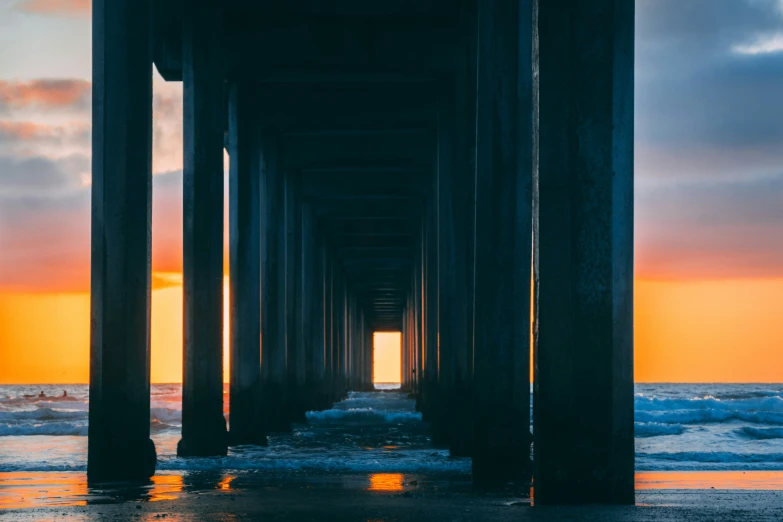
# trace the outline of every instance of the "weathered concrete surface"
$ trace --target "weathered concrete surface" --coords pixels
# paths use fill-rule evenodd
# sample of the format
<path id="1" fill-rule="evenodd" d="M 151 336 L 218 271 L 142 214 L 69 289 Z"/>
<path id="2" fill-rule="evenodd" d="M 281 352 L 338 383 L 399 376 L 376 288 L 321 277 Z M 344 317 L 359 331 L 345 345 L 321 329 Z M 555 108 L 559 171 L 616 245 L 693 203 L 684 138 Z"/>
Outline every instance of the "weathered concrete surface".
<path id="1" fill-rule="evenodd" d="M 457 292 L 456 265 L 456 216 L 454 196 L 455 154 L 454 137 L 455 113 L 454 86 L 446 84 L 443 88 L 438 104 L 437 148 L 436 153 L 436 174 L 434 188 L 436 206 L 438 302 L 437 317 L 437 328 L 438 368 L 435 414 L 433 429 L 433 444 L 448 446 L 454 434 L 453 422 L 457 415 L 459 404 L 454 402 L 455 362 L 456 355 L 454 334 L 465 332 L 457 322 L 465 319 L 457 312 L 465 304 L 456 301 Z"/>
<path id="2" fill-rule="evenodd" d="M 98 0 L 93 5 L 92 189 L 91 315 L 90 344 L 90 390 L 88 472 L 90 480 L 146 479 L 154 473 L 156 460 L 154 445 L 149 437 L 150 391 L 151 201 L 152 169 L 152 91 L 150 29 L 150 1 Z"/>
<path id="3" fill-rule="evenodd" d="M 634 3 L 618 0 L 539 2 L 540 152 L 539 165 L 539 214 L 537 281 L 539 286 L 535 388 L 536 495 L 539 502 L 564 504 L 581 502 L 632 503 L 634 499 L 633 380 L 633 147 Z M 590 408 L 584 408 L 577 399 L 584 390 L 590 390 Z"/>
<path id="4" fill-rule="evenodd" d="M 305 422 L 305 405 L 304 392 L 306 367 L 303 331 L 302 326 L 303 311 L 302 290 L 302 219 L 298 177 L 295 173 L 287 172 L 285 182 L 285 291 L 286 313 L 286 345 L 288 382 L 287 407 L 289 417 L 292 422 Z"/>
<path id="5" fill-rule="evenodd" d="M 267 444 L 261 414 L 261 329 L 260 196 L 260 154 L 259 129 L 257 125 L 252 86 L 244 81 L 231 85 L 229 108 L 229 148 L 230 162 L 229 185 L 229 220 L 230 284 L 229 299 L 230 333 L 229 337 L 231 361 L 230 372 L 230 444 Z"/>
<path id="6" fill-rule="evenodd" d="M 290 419 L 286 405 L 287 393 L 285 287 L 285 244 L 284 181 L 279 162 L 279 144 L 272 132 L 262 132 L 261 138 L 262 158 L 262 178 L 261 182 L 262 198 L 261 274 L 262 302 L 261 309 L 262 321 L 262 413 L 267 432 L 290 431 Z"/>
<path id="7" fill-rule="evenodd" d="M 222 37 L 221 10 L 213 7 L 191 7 L 185 20 L 183 43 L 183 132 L 184 136 L 183 205 L 183 291 L 184 295 L 182 435 L 177 451 L 180 456 L 225 455 L 227 450 L 226 424 L 223 414 L 223 195 L 224 180 L 223 161 L 224 137 L 224 86 L 220 44 Z"/>
<path id="8" fill-rule="evenodd" d="M 423 381 L 421 392 L 422 401 L 421 408 L 423 419 L 436 423 L 436 413 L 439 407 L 438 398 L 438 282 L 438 241 L 437 218 L 437 201 L 434 188 L 435 184 L 433 179 L 430 199 L 425 204 L 425 209 L 423 237 L 423 272 L 424 352 Z"/>
<path id="9" fill-rule="evenodd" d="M 479 3 L 477 103 L 475 313 L 473 479 L 477 485 L 502 484 L 512 480 L 529 480 L 531 468 L 529 453 L 529 415 L 530 295 L 532 224 L 532 20 L 533 1 L 497 0 Z"/>
<path id="10" fill-rule="evenodd" d="M 476 83 L 477 59 L 477 31 L 476 0 L 463 2 L 460 12 L 460 30 L 459 51 L 463 57 L 458 62 L 455 78 L 455 112 L 454 117 L 455 151 L 452 193 L 454 209 L 454 311 L 454 318 L 451 335 L 454 349 L 453 368 L 454 375 L 452 398 L 455 405 L 450 443 L 450 453 L 455 456 L 471 456 L 473 449 L 473 384 L 474 270 L 475 180 L 476 126 Z"/>

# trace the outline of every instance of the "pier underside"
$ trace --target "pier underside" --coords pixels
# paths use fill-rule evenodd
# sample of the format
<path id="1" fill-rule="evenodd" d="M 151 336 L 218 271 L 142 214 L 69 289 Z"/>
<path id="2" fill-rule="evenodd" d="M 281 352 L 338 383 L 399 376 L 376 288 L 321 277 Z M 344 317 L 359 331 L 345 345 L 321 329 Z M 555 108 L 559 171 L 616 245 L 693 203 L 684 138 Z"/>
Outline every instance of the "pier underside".
<path id="1" fill-rule="evenodd" d="M 479 487 L 535 480 L 536 504 L 633 503 L 633 95 L 634 3 L 624 0 L 386 0 L 373 2 L 300 0 L 282 2 L 94 0 L 92 322 L 89 463 L 91 481 L 149 477 L 154 471 L 154 447 L 149 438 L 149 347 L 152 107 L 152 63 L 166 80 L 184 83 L 184 358 L 181 456 L 224 456 L 230 444 L 267 444 L 267 434 L 288 431 L 310 411 L 328 409 L 349 392 L 372 389 L 372 334 L 378 331 L 402 331 L 402 384 L 431 428 L 431 443 L 472 459 L 472 480 Z M 230 418 L 225 424 L 222 399 L 224 148 L 230 157 L 228 205 L 230 258 Z M 534 439 L 531 433 L 530 351 L 534 352 Z M 591 389 L 591 409 L 585 412 L 578 393 Z"/>

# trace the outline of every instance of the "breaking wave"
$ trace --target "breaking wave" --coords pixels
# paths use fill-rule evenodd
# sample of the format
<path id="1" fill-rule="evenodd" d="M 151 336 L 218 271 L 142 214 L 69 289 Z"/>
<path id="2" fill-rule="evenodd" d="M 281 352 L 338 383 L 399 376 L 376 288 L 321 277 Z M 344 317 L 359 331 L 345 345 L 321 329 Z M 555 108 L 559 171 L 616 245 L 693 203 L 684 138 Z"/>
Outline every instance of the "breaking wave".
<path id="1" fill-rule="evenodd" d="M 306 414 L 308 421 L 317 423 L 332 422 L 376 422 L 379 420 L 388 423 L 420 422 L 422 420 L 421 413 L 416 412 L 398 411 L 382 411 L 371 408 L 351 408 L 340 410 L 336 409 L 320 411 L 315 412 L 311 411 Z"/>
<path id="2" fill-rule="evenodd" d="M 23 424 L 14 424 L 0 425 L 0 436 L 26 436 L 37 435 L 60 436 L 86 436 L 88 428 L 85 424 L 62 422 L 47 422 L 38 424 L 27 423 Z"/>
<path id="3" fill-rule="evenodd" d="M 734 431 L 739 434 L 739 435 L 754 439 L 760 440 L 783 439 L 783 429 L 779 428 L 759 428 L 747 426 Z"/>
<path id="4" fill-rule="evenodd" d="M 667 424 L 651 423 L 640 423 L 636 422 L 634 426 L 634 437 L 641 438 L 669 435 L 681 435 L 686 430 L 682 425 L 676 424 L 671 425 Z"/>

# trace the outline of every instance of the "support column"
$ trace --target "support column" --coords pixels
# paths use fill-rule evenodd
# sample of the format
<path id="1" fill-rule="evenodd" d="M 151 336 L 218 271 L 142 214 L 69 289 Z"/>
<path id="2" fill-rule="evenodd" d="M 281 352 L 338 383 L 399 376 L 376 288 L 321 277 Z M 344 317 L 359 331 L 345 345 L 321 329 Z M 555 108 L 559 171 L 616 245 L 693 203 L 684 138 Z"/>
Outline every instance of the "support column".
<path id="1" fill-rule="evenodd" d="M 339 386 L 338 393 L 339 401 L 346 397 L 347 369 L 346 365 L 347 359 L 346 313 L 347 301 L 345 281 L 342 271 L 338 271 L 339 276 L 338 281 L 337 322 L 337 337 Z"/>
<path id="2" fill-rule="evenodd" d="M 329 271 L 327 280 L 328 288 L 327 298 L 328 314 L 327 318 L 329 331 L 328 333 L 329 345 L 329 349 L 328 354 L 329 358 L 328 365 L 330 377 L 330 402 L 333 403 L 340 400 L 338 391 L 339 385 L 338 347 L 337 336 L 337 277 L 333 254 L 329 251 L 327 259 L 329 267 Z"/>
<path id="3" fill-rule="evenodd" d="M 416 407 L 417 411 L 421 411 L 421 402 L 424 372 L 423 370 L 424 364 L 423 323 L 423 281 L 422 276 L 423 254 L 423 243 L 420 241 L 417 254 L 414 262 L 413 289 L 414 296 L 413 300 L 414 306 L 414 339 L 415 367 Z"/>
<path id="4" fill-rule="evenodd" d="M 424 316 L 425 356 L 424 379 L 425 379 L 423 416 L 437 426 L 438 422 L 436 413 L 439 408 L 438 397 L 438 249 L 436 181 L 432 182 L 433 189 L 427 206 L 424 229 L 425 236 L 424 251 Z M 436 436 L 434 442 L 438 444 L 443 442 L 441 437 Z"/>
<path id="5" fill-rule="evenodd" d="M 305 312 L 303 322 L 306 356 L 306 394 L 307 409 L 317 410 L 321 407 L 320 391 L 324 376 L 324 349 L 323 274 L 322 255 L 317 241 L 312 206 L 308 203 L 304 203 L 302 210 L 303 266 L 303 300 L 302 305 Z"/>
<path id="6" fill-rule="evenodd" d="M 540 82 L 539 233 L 537 239 L 538 346 L 536 351 L 535 470 L 536 504 L 605 503 L 634 504 L 633 375 L 633 162 L 634 82 L 634 3 L 620 0 L 572 1 L 539 2 L 539 62 Z M 577 399 L 589 389 L 590 408 Z"/>
<path id="7" fill-rule="evenodd" d="M 477 108 L 476 251 L 475 283 L 474 428 L 473 479 L 476 485 L 498 485 L 513 481 L 528 482 L 531 477 L 529 416 L 530 298 L 532 223 L 532 0 L 490 0 L 479 2 Z"/>
<path id="8" fill-rule="evenodd" d="M 88 459 L 88 481 L 147 480 L 155 472 L 156 454 L 154 445 L 149 437 L 150 421 L 150 336 L 152 129 L 152 90 L 151 7 L 149 1 L 95 0 L 93 8 L 92 194 L 90 376 Z"/>
<path id="9" fill-rule="evenodd" d="M 230 284 L 229 300 L 230 328 L 230 444 L 267 444 L 261 416 L 261 285 L 260 240 L 261 236 L 260 217 L 260 165 L 261 157 L 252 83 L 238 82 L 231 86 L 229 105 L 229 153 L 230 157 L 229 188 Z"/>
<path id="10" fill-rule="evenodd" d="M 316 369 L 321 375 L 317 392 L 319 409 L 327 409 L 331 403 L 330 388 L 331 376 L 330 363 L 331 343 L 330 339 L 329 308 L 327 300 L 329 293 L 328 269 L 326 249 L 319 238 L 318 253 L 319 258 L 318 269 L 318 277 L 319 291 L 316 305 L 318 309 L 317 318 L 317 330 L 315 335 L 319 337 L 322 344 L 322 362 Z"/>
<path id="11" fill-rule="evenodd" d="M 285 244 L 284 181 L 278 159 L 278 148 L 276 140 L 270 131 L 262 134 L 262 177 L 261 181 L 262 199 L 261 280 L 262 300 L 261 312 L 262 316 L 262 410 L 267 432 L 289 431 L 291 427 L 285 406 L 287 377 L 286 369 L 285 318 Z"/>
<path id="12" fill-rule="evenodd" d="M 407 346 L 407 305 L 403 308 L 402 317 L 401 340 L 401 391 L 408 391 L 409 385 L 409 374 L 410 374 L 408 353 Z"/>
<path id="13" fill-rule="evenodd" d="M 285 254 L 286 338 L 288 380 L 287 401 L 288 414 L 292 422 L 302 423 L 306 421 L 303 400 L 303 392 L 305 377 L 304 342 L 302 331 L 302 303 L 301 299 L 303 267 L 301 253 L 302 236 L 301 231 L 301 208 L 298 191 L 298 181 L 296 173 L 288 172 L 285 183 L 285 207 L 286 223 Z"/>
<path id="14" fill-rule="evenodd" d="M 455 333 L 464 333 L 464 325 L 459 325 L 457 321 L 465 321 L 457 312 L 458 308 L 465 305 L 456 301 L 456 253 L 455 249 L 456 223 L 453 188 L 454 184 L 454 105 L 453 86 L 449 85 L 441 93 L 439 101 L 437 146 L 438 148 L 436 182 L 438 242 L 438 323 L 439 327 L 438 352 L 438 393 L 437 422 L 433 436 L 433 443 L 448 444 L 454 436 L 454 422 L 463 405 L 455 401 Z"/>
<path id="15" fill-rule="evenodd" d="M 225 111 L 221 45 L 222 41 L 221 8 L 193 4 L 184 9 L 183 47 L 184 185 L 183 205 L 184 215 L 183 257 L 184 301 L 183 309 L 184 329 L 184 348 L 182 414 L 182 437 L 176 452 L 181 456 L 202 456 L 225 455 L 227 450 L 226 424 L 223 412 L 223 195 L 224 180 L 223 159 Z"/>
<path id="16" fill-rule="evenodd" d="M 450 442 L 450 454 L 454 456 L 471 456 L 473 451 L 473 385 L 474 299 L 474 238 L 476 161 L 476 109 L 477 39 L 478 20 L 476 2 L 472 0 L 464 4 L 461 12 L 462 58 L 457 70 L 455 100 L 455 134 L 456 146 L 453 182 L 454 272 L 454 282 L 452 340 L 454 348 L 454 368 L 453 399 L 455 403 L 452 432 Z"/>

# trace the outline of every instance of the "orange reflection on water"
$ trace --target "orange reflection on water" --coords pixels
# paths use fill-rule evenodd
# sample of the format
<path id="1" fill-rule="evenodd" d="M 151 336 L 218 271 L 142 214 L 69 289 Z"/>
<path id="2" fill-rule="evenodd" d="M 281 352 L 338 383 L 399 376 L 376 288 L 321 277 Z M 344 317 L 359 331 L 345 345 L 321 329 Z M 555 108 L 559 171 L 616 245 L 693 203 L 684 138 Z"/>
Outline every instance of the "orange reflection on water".
<path id="1" fill-rule="evenodd" d="M 165 500 L 174 500 L 178 498 L 177 493 L 181 493 L 183 488 L 183 477 L 180 475 L 156 475 L 151 478 L 153 485 L 149 493 L 148 501 L 153 502 Z"/>
<path id="2" fill-rule="evenodd" d="M 224 490 L 231 490 L 231 483 L 236 477 L 228 475 L 226 475 L 217 485 L 217 489 Z"/>
<path id="3" fill-rule="evenodd" d="M 635 477 L 635 486 L 636 490 L 659 489 L 733 489 L 756 490 L 783 490 L 783 471 L 667 471 L 665 472 L 636 472 Z"/>
<path id="4" fill-rule="evenodd" d="M 404 478 L 403 474 L 395 473 L 375 473 L 370 475 L 369 479 L 370 481 L 369 491 L 402 491 L 403 487 Z"/>
<path id="5" fill-rule="evenodd" d="M 15 509 L 37 507 L 44 505 L 73 506 L 83 506 L 87 504 L 86 498 L 88 491 L 85 473 L 21 472 L 9 472 L 0 474 L 0 509 Z"/>

